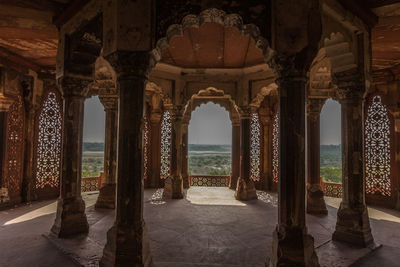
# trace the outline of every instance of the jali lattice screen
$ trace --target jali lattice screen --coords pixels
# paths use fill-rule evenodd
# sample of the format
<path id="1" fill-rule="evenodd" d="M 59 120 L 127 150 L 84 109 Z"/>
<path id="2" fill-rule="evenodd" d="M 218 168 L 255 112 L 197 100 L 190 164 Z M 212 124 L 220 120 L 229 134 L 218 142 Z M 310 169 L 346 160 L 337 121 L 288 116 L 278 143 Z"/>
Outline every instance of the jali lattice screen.
<path id="1" fill-rule="evenodd" d="M 36 173 L 36 188 L 43 188 L 47 186 L 52 187 L 58 187 L 59 183 L 60 175 L 61 147 L 62 145 L 62 123 L 61 106 L 60 101 L 57 97 L 56 93 L 52 92 L 49 92 L 45 101 L 43 102 L 41 111 L 39 116 L 38 123 L 37 150 Z"/>
<path id="2" fill-rule="evenodd" d="M 169 112 L 170 111 L 165 111 L 163 114 L 161 125 L 161 164 L 160 177 L 163 179 L 167 178 L 170 174 L 171 164 L 171 151 L 172 131 L 172 127 L 171 116 Z"/>
<path id="3" fill-rule="evenodd" d="M 11 198 L 21 196 L 21 190 L 23 175 L 24 142 L 24 134 L 25 114 L 23 102 L 21 96 L 18 96 L 17 100 L 12 104 L 8 113 L 7 118 L 7 133 L 5 162 L 4 175 L 4 185 L 8 190 L 9 195 Z"/>
<path id="4" fill-rule="evenodd" d="M 387 196 L 391 196 L 390 165 L 390 123 L 387 110 L 382 103 L 380 96 L 374 96 L 367 110 L 367 116 L 365 124 L 365 160 L 366 182 L 366 194 L 371 194 Z"/>
<path id="5" fill-rule="evenodd" d="M 255 181 L 259 181 L 260 179 L 260 154 L 261 148 L 260 144 L 261 134 L 261 130 L 259 118 L 258 113 L 253 113 L 251 118 L 250 133 L 250 149 L 251 147 L 250 156 L 251 161 L 250 168 L 250 175 L 251 179 Z"/>
<path id="6" fill-rule="evenodd" d="M 273 181 L 274 183 L 278 183 L 279 167 L 279 118 L 279 114 L 277 111 L 274 117 L 273 123 L 272 138 L 273 138 L 272 143 L 272 167 L 273 167 L 272 171 Z"/>

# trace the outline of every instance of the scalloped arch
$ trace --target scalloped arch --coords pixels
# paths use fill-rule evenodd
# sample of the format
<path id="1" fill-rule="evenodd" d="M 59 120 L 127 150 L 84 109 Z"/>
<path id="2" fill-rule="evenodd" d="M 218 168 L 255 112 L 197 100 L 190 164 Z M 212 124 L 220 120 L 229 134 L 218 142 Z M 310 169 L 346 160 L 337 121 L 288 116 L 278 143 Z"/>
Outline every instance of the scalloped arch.
<path id="1" fill-rule="evenodd" d="M 161 60 L 162 51 L 168 47 L 172 38 L 176 36 L 182 36 L 185 29 L 192 27 L 198 28 L 207 23 L 216 23 L 226 27 L 236 27 L 242 35 L 249 35 L 255 42 L 256 47 L 261 49 L 265 62 L 268 62 L 273 55 L 273 51 L 268 42 L 263 36 L 262 38 L 259 28 L 253 24 L 243 24 L 243 20 L 239 14 L 227 14 L 222 10 L 213 8 L 202 11 L 199 15 L 191 14 L 184 17 L 181 24 L 173 24 L 168 27 L 166 36 L 158 40 L 155 48 L 151 52 L 153 60 L 153 65 L 154 65 Z"/>

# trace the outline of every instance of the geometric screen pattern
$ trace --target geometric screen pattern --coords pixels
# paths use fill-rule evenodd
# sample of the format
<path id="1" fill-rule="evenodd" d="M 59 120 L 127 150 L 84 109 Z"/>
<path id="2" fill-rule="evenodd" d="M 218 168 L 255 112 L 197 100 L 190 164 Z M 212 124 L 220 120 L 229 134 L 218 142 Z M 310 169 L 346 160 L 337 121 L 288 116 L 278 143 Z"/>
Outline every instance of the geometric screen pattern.
<path id="1" fill-rule="evenodd" d="M 250 170 L 250 175 L 251 179 L 255 181 L 259 181 L 260 179 L 260 155 L 261 149 L 260 144 L 261 134 L 261 130 L 259 118 L 258 113 L 253 113 L 251 118 L 250 133 L 250 157 L 251 161 Z"/>
<path id="2" fill-rule="evenodd" d="M 376 195 L 389 196 L 391 195 L 390 166 L 390 123 L 387 110 L 381 101 L 381 96 L 375 96 L 368 108 L 367 112 L 367 116 L 365 124 L 365 153 L 366 161 L 365 165 L 366 175 L 366 193 Z"/>
<path id="3" fill-rule="evenodd" d="M 143 149 L 143 162 L 144 166 L 143 175 L 143 179 L 147 179 L 148 175 L 148 171 L 149 155 L 148 156 L 149 150 L 149 137 L 150 139 L 149 133 L 150 135 L 149 128 L 149 123 L 147 114 L 145 111 L 144 118 L 144 132 L 143 136 L 144 140 Z"/>
<path id="4" fill-rule="evenodd" d="M 272 171 L 273 179 L 272 179 L 274 183 L 278 183 L 279 167 L 279 117 L 279 112 L 276 112 L 275 117 L 274 115 L 272 134 Z"/>
<path id="5" fill-rule="evenodd" d="M 56 94 L 53 92 L 49 92 L 47 98 L 43 103 L 41 112 L 39 116 L 37 147 L 36 178 L 36 188 L 53 187 L 59 187 L 61 154 L 62 132 L 62 123 L 61 106 L 58 101 Z"/>
<path id="6" fill-rule="evenodd" d="M 10 196 L 16 196 L 20 195 L 21 191 L 22 182 L 23 176 L 23 166 L 24 140 L 24 131 L 25 113 L 21 95 L 17 97 L 19 98 L 10 106 L 10 110 L 7 114 L 7 133 L 5 162 L 4 175 L 4 187 L 6 187 Z"/>
<path id="7" fill-rule="evenodd" d="M 169 111 L 165 111 L 163 114 L 162 118 L 161 127 L 161 164 L 160 175 L 161 179 L 165 179 L 170 176 L 171 164 L 171 155 L 172 127 L 171 116 Z"/>

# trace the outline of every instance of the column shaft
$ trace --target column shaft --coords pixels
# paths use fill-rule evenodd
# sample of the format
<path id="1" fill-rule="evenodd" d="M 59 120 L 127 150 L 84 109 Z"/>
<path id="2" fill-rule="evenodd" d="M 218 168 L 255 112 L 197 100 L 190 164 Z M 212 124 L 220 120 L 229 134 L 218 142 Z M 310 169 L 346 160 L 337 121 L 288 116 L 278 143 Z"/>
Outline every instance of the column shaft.
<path id="1" fill-rule="evenodd" d="M 313 100 L 309 99 L 307 109 L 307 212 L 314 214 L 328 214 L 324 198 L 324 194 L 321 186 L 320 169 L 320 112 L 324 101 L 317 99 Z"/>
<path id="2" fill-rule="evenodd" d="M 279 139 L 280 150 L 279 157 L 279 171 L 278 194 L 279 198 L 278 213 L 278 224 L 273 236 L 272 254 L 270 261 L 270 266 L 318 266 L 318 259 L 314 250 L 314 242 L 313 237 L 307 234 L 307 229 L 305 223 L 305 83 L 306 77 L 296 72 L 292 73 L 285 73 L 289 76 L 282 77 L 277 81 L 279 85 L 279 110 L 280 114 L 279 121 L 280 126 Z"/>
<path id="3" fill-rule="evenodd" d="M 171 176 L 165 179 L 165 185 L 163 193 L 165 197 L 176 199 L 180 199 L 184 197 L 183 187 L 182 170 L 183 148 L 183 120 L 181 110 L 175 110 L 171 112 L 172 127 L 171 148 Z"/>
<path id="4" fill-rule="evenodd" d="M 95 205 L 96 208 L 107 208 L 114 209 L 115 207 L 116 186 L 117 168 L 117 160 L 118 128 L 118 106 L 117 99 L 109 100 L 102 99 L 103 104 L 105 107 L 106 118 L 105 129 L 105 142 L 104 165 L 104 182 L 101 187 L 97 201 Z"/>
<path id="5" fill-rule="evenodd" d="M 236 189 L 237 185 L 237 182 L 240 175 L 240 124 L 232 124 L 232 167 L 230 185 L 230 189 Z"/>
<path id="6" fill-rule="evenodd" d="M 64 78 L 62 85 L 64 102 L 63 132 L 62 159 L 62 168 L 60 180 L 60 196 L 58 200 L 56 218 L 53 226 L 51 232 L 59 237 L 66 237 L 77 234 L 88 233 L 88 224 L 85 212 L 85 204 L 81 196 L 81 171 L 82 149 L 83 126 L 84 110 L 84 103 L 85 99 L 80 93 L 87 84 L 80 80 Z"/>
<path id="7" fill-rule="evenodd" d="M 343 198 L 338 211 L 336 229 L 333 235 L 333 240 L 342 241 L 362 246 L 368 246 L 373 244 L 373 238 L 371 232 L 365 198 L 365 187 L 363 173 L 364 173 L 363 162 L 363 125 L 361 89 L 355 88 L 351 88 L 351 91 L 345 89 L 340 101 L 341 105 L 342 133 L 342 163 L 343 177 L 342 181 L 343 191 Z"/>
<path id="8" fill-rule="evenodd" d="M 35 150 L 34 148 L 35 140 L 34 142 L 35 134 L 35 127 L 36 109 L 33 105 L 25 105 L 26 110 L 25 115 L 26 120 L 25 127 L 25 139 L 24 162 L 24 173 L 22 187 L 22 198 L 24 202 L 28 202 L 34 200 L 37 196 L 34 195 L 35 180 L 34 169 L 34 159 L 36 158 L 34 154 Z"/>
<path id="9" fill-rule="evenodd" d="M 184 123 L 183 125 L 182 140 L 182 171 L 183 187 L 187 189 L 188 188 L 190 187 L 189 181 L 188 164 L 188 123 Z"/>
<path id="10" fill-rule="evenodd" d="M 262 134 L 263 142 L 262 165 L 262 169 L 263 189 L 266 190 L 272 190 L 272 126 L 272 122 L 269 117 L 267 120 L 261 120 L 262 122 L 263 132 L 262 130 L 263 136 Z"/>
<path id="11" fill-rule="evenodd" d="M 255 186 L 253 180 L 250 179 L 250 166 L 251 162 L 250 155 L 250 128 L 251 122 L 250 111 L 245 110 L 240 119 L 240 176 L 237 183 L 235 195 L 235 198 L 239 200 L 248 200 L 257 199 L 257 196 Z"/>
<path id="12" fill-rule="evenodd" d="M 160 178 L 161 152 L 161 113 L 152 113 L 150 119 L 150 133 L 151 137 L 150 142 L 150 164 L 149 169 L 151 182 L 150 180 L 150 187 L 154 188 L 158 188 L 163 186 Z"/>
<path id="13" fill-rule="evenodd" d="M 6 150 L 6 138 L 7 134 L 6 132 L 7 126 L 6 128 L 7 118 L 7 113 L 5 112 L 0 112 L 0 207 L 9 201 L 8 195 L 8 191 L 5 189 L 3 189 L 5 176 L 4 178 L 3 174 L 4 176 L 4 162 Z"/>
<path id="14" fill-rule="evenodd" d="M 394 135 L 392 139 L 394 143 L 394 165 L 393 172 L 394 181 L 396 181 L 397 185 L 397 189 L 395 203 L 395 208 L 400 211 L 400 114 L 394 119 L 395 125 Z"/>

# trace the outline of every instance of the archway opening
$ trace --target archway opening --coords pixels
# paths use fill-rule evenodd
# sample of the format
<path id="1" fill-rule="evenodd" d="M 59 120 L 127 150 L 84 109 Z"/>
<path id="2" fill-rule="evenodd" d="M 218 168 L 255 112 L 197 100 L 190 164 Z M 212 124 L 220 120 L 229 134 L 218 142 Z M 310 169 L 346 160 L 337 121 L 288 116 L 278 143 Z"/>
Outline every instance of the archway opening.
<path id="1" fill-rule="evenodd" d="M 104 146 L 105 124 L 105 115 L 104 108 L 97 96 L 89 98 L 85 101 L 83 136 L 82 151 L 82 183 L 81 181 L 82 192 L 97 191 L 101 186 L 101 175 L 104 170 Z"/>
<path id="2" fill-rule="evenodd" d="M 324 190 L 325 195 L 335 197 L 341 198 L 342 168 L 342 157 L 341 134 L 341 106 L 336 100 L 328 99 L 321 110 L 320 119 L 320 175 L 323 183 L 325 183 Z"/>
<path id="3" fill-rule="evenodd" d="M 231 156 L 232 144 L 232 125 L 229 117 L 229 113 L 219 105 L 209 102 L 198 107 L 192 112 L 191 119 L 189 123 L 188 134 L 188 170 L 190 177 L 190 184 L 193 186 L 228 186 L 232 168 L 232 160 Z"/>

